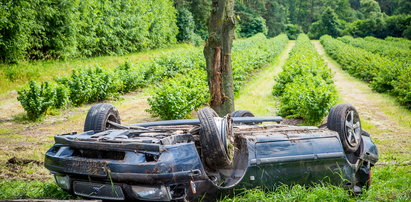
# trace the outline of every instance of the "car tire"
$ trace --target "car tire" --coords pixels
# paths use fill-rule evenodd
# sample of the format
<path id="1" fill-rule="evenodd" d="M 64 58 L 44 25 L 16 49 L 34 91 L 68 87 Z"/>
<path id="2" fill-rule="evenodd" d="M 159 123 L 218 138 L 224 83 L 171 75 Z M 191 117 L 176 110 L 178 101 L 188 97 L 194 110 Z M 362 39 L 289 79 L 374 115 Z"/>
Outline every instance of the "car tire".
<path id="1" fill-rule="evenodd" d="M 247 110 L 239 110 L 235 111 L 231 113 L 231 117 L 255 117 L 255 115 L 249 111 Z M 262 123 L 260 122 L 253 122 L 249 123 L 240 123 L 241 126 L 241 124 L 250 125 L 254 125 Z"/>
<path id="2" fill-rule="evenodd" d="M 353 153 L 357 151 L 361 144 L 362 139 L 361 136 L 362 129 L 361 128 L 360 118 L 358 113 L 356 109 L 351 105 L 347 104 L 338 104 L 331 108 L 328 117 L 327 124 L 327 128 L 334 131 L 338 132 L 341 141 L 343 145 L 344 151 L 347 153 Z"/>
<path id="3" fill-rule="evenodd" d="M 254 114 L 247 110 L 238 110 L 231 113 L 232 118 L 233 117 L 255 117 Z"/>
<path id="4" fill-rule="evenodd" d="M 227 147 L 224 143 L 227 141 L 225 136 L 221 132 L 218 128 L 216 122 L 214 118 L 218 116 L 216 112 L 212 109 L 208 107 L 198 110 L 198 116 L 200 123 L 200 141 L 202 152 L 203 157 L 205 162 L 209 168 L 216 169 L 225 168 L 231 164 L 231 160 L 230 159 L 227 151 Z"/>
<path id="5" fill-rule="evenodd" d="M 95 104 L 89 109 L 84 125 L 84 131 L 88 131 L 92 130 L 96 132 L 99 132 L 104 131 L 110 128 L 108 121 L 111 121 L 116 123 L 121 124 L 121 122 L 118 110 L 112 105 L 110 104 Z"/>

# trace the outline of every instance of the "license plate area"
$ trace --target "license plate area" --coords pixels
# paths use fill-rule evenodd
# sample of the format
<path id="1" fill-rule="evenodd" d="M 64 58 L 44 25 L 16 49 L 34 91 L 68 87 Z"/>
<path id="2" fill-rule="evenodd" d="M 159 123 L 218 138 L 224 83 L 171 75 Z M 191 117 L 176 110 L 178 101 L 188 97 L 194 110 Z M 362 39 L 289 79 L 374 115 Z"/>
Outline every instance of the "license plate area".
<path id="1" fill-rule="evenodd" d="M 120 186 L 115 184 L 110 184 L 96 183 L 90 182 L 74 181 L 73 184 L 73 190 L 75 194 L 81 196 L 85 197 L 101 199 L 110 200 L 124 200 L 125 198 L 122 190 Z"/>

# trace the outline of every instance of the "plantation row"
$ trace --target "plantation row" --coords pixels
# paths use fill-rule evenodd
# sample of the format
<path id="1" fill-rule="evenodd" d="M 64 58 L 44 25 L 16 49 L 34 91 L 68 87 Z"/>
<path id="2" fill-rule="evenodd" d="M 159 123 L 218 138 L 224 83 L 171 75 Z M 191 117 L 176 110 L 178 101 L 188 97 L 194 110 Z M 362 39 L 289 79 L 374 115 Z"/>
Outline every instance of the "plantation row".
<path id="1" fill-rule="evenodd" d="M 407 62 L 401 62 L 397 60 L 382 56 L 378 54 L 374 54 L 364 49 L 355 47 L 333 38 L 330 36 L 326 35 L 319 38 L 327 53 L 341 65 L 343 70 L 345 70 L 353 76 L 370 83 L 372 88 L 378 92 L 386 92 L 396 97 L 399 103 L 411 109 L 411 63 Z"/>
<path id="2" fill-rule="evenodd" d="M 411 40 L 405 39 L 407 38 L 390 37 L 385 38 L 385 40 L 380 39 L 372 37 L 367 37 L 364 39 L 369 40 L 370 40 L 378 42 L 389 43 L 393 44 L 406 48 L 411 49 Z"/>
<path id="3" fill-rule="evenodd" d="M 178 30 L 176 23 L 176 11 L 171 0 L 139 0 L 138 3 L 132 0 L 101 1 L 91 0 L 73 0 L 69 1 L 63 0 L 21 0 L 17 1 L 6 0 L 0 2 L 0 61 L 10 63 L 17 62 L 24 58 L 35 59 L 66 58 L 80 56 L 111 55 L 120 54 L 161 47 L 171 43 L 175 43 Z"/>
<path id="4" fill-rule="evenodd" d="M 408 48 L 404 48 L 400 46 L 399 47 L 397 43 L 381 43 L 380 40 L 382 41 L 383 40 L 379 39 L 368 37 L 370 39 L 366 40 L 365 38 L 354 38 L 350 36 L 344 36 L 344 37 L 337 38 L 345 43 L 346 43 L 359 48 L 387 57 L 392 60 L 397 60 L 398 62 L 411 63 L 411 52 Z"/>
<path id="5" fill-rule="evenodd" d="M 186 74 L 183 74 L 168 81 L 163 83 L 163 85 L 157 89 L 152 97 L 148 100 L 151 107 L 148 111 L 155 116 L 159 116 L 163 119 L 180 119 L 189 116 L 190 112 L 209 102 L 209 91 L 207 83 L 207 73 L 204 66 L 193 70 Z M 232 63 L 233 68 L 234 90 L 236 95 L 240 88 L 249 77 L 259 68 L 272 61 L 283 49 L 288 42 L 288 37 L 284 34 L 268 39 L 262 34 L 258 34 L 246 40 L 235 41 L 233 46 Z"/>
<path id="6" fill-rule="evenodd" d="M 86 103 L 101 101 L 132 91 L 136 89 L 160 82 L 166 82 L 156 92 L 154 97 L 155 102 L 149 101 L 152 106 L 152 113 L 164 119 L 169 118 L 180 118 L 192 111 L 185 108 L 188 104 L 190 110 L 208 102 L 208 89 L 205 70 L 205 62 L 201 48 L 196 48 L 189 51 L 183 50 L 164 55 L 160 57 L 153 59 L 149 62 L 136 64 L 126 63 L 115 68 L 114 71 L 104 69 L 100 67 L 88 68 L 73 71 L 71 77 L 65 77 L 57 78 L 52 82 L 45 82 L 38 84 L 33 81 L 29 81 L 29 88 L 19 91 L 18 99 L 27 113 L 28 118 L 32 120 L 37 119 L 48 112 L 49 110 L 54 108 L 58 109 L 68 105 L 79 106 Z M 288 39 L 284 34 L 272 39 L 266 39 L 264 35 L 260 34 L 245 40 L 239 41 L 234 44 L 235 49 L 233 56 L 234 74 L 249 74 L 255 68 L 261 67 L 272 59 L 285 45 Z M 162 115 L 162 112 L 167 114 L 167 110 L 161 110 L 163 106 L 168 107 L 172 105 L 163 102 L 172 101 L 174 95 L 177 101 L 174 104 L 177 109 L 169 111 L 176 114 L 171 117 Z M 167 85 L 173 87 L 169 90 L 165 92 L 163 101 L 156 98 L 160 91 L 165 89 Z M 248 77 L 235 76 L 237 86 Z M 249 51 L 255 51 L 254 57 L 249 57 L 254 55 Z M 177 102 L 185 101 L 181 105 Z M 173 94 L 179 91 L 179 95 Z M 190 103 L 184 103 L 188 99 Z M 158 103 L 158 108 L 154 103 Z"/>
<path id="7" fill-rule="evenodd" d="M 328 110 L 336 103 L 336 98 L 337 96 L 332 74 L 326 63 L 316 51 L 306 34 L 300 34 L 296 40 L 296 44 L 290 53 L 281 73 L 275 78 L 276 82 L 273 88 L 273 95 L 279 97 L 281 104 L 278 115 L 290 118 L 302 118 L 306 124 L 316 124 L 321 123 L 323 117 L 327 114 Z"/>

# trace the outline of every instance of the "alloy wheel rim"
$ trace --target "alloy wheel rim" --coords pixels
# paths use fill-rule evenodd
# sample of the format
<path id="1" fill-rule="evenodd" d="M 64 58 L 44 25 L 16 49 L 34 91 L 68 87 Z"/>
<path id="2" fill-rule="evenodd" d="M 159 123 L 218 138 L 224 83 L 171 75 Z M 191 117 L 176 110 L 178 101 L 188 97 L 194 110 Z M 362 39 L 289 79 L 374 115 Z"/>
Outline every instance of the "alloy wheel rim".
<path id="1" fill-rule="evenodd" d="M 345 120 L 346 136 L 347 142 L 350 146 L 355 147 L 360 143 L 361 133 L 361 126 L 358 114 L 353 110 L 350 110 L 347 114 Z"/>

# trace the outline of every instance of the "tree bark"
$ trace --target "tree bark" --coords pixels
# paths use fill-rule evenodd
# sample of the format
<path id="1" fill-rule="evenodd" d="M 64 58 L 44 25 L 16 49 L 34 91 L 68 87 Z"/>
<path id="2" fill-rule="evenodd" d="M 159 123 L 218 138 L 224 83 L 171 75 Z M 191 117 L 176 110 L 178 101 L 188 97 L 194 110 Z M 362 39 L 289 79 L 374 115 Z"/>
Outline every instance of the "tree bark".
<path id="1" fill-rule="evenodd" d="M 213 0 L 211 7 L 211 15 L 208 24 L 208 28 L 209 36 L 208 41 L 204 49 L 204 53 L 206 61 L 209 88 L 211 96 L 210 105 L 220 116 L 223 116 L 234 111 L 234 91 L 231 60 L 231 51 L 234 34 L 235 19 L 234 16 L 234 0 Z"/>

